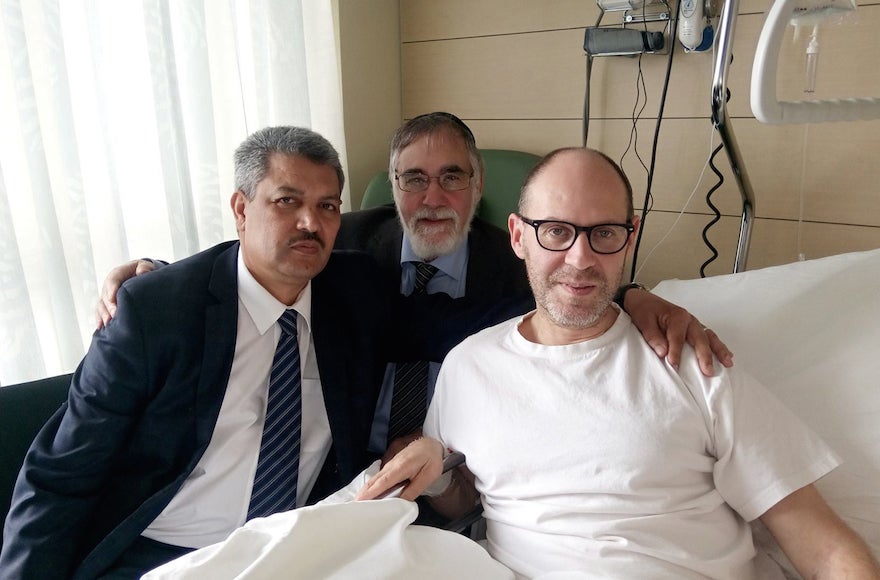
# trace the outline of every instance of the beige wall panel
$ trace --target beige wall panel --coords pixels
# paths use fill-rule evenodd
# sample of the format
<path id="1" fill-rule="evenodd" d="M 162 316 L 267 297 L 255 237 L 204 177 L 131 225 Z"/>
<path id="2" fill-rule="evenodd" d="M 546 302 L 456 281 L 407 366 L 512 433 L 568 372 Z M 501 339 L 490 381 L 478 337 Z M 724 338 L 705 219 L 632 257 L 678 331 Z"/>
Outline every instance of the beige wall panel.
<path id="1" fill-rule="evenodd" d="M 405 117 L 429 110 L 455 107 L 462 115 L 479 118 L 575 118 L 580 116 L 584 85 L 584 60 L 581 29 L 403 44 L 403 56 Z M 865 68 L 875 30 L 880 22 L 880 5 L 860 8 L 857 24 L 846 28 L 830 26 L 823 30 L 820 79 L 816 97 L 880 95 L 880 68 Z M 712 52 L 686 54 L 678 48 L 675 55 L 665 112 L 666 117 L 709 116 L 712 75 Z M 624 118 L 632 116 L 639 59 L 623 57 L 595 58 L 591 86 L 593 118 Z M 728 87 L 732 93 L 728 111 L 732 117 L 752 116 L 749 98 L 752 58 L 764 17 L 758 13 L 740 15 L 737 21 L 733 61 L 728 78 Z M 790 99 L 802 98 L 803 47 L 786 42 L 780 61 L 779 97 Z M 649 95 L 643 116 L 656 116 L 667 62 L 666 55 L 644 55 L 640 62 Z M 455 80 L 439 82 L 430 77 L 437 75 L 459 75 L 464 62 L 472 73 Z M 474 87 L 473 78 L 489 80 Z"/>
<path id="2" fill-rule="evenodd" d="M 340 54 L 348 170 L 352 207 L 343 209 L 359 208 L 364 189 L 374 173 L 387 165 L 390 136 L 402 120 L 402 111 L 400 87 L 400 49 L 397 0 L 373 0 L 369 3 L 358 0 L 339 0 Z"/>
<path id="3" fill-rule="evenodd" d="M 550 0 L 544 1 L 522 0 L 401 0 L 400 5 L 402 25 L 401 35 L 404 42 L 483 36 L 556 29 L 581 28 L 594 25 L 599 13 L 596 2 L 589 0 Z M 770 4 L 767 0 L 742 0 L 739 5 L 739 14 L 757 13 L 762 15 Z M 617 13 L 607 13 L 602 23 L 619 23 L 621 18 Z"/>
<path id="4" fill-rule="evenodd" d="M 818 258 L 847 252 L 871 250 L 880 248 L 880 227 L 868 227 L 813 223 L 805 223 L 801 232 L 801 251 L 809 258 Z"/>
<path id="5" fill-rule="evenodd" d="M 709 139 L 713 128 L 707 119 L 665 119 L 661 126 L 652 190 L 654 199 L 654 209 L 677 212 L 685 209 L 690 212 L 712 213 L 704 200 L 710 188 L 716 184 L 718 177 L 707 167 L 698 188 L 697 182 L 711 152 Z M 629 142 L 632 123 L 628 120 L 596 120 L 590 123 L 589 145 L 604 152 L 619 162 Z M 725 177 L 724 183 L 712 196 L 712 201 L 723 214 L 740 216 L 741 212 L 741 199 L 730 169 L 726 154 L 722 151 L 715 157 L 716 165 Z M 647 184 L 647 173 L 631 150 L 624 159 L 623 167 L 632 183 L 636 207 L 641 208 Z M 638 150 L 646 166 L 650 167 L 651 150 L 656 121 L 645 119 L 638 123 Z M 697 191 L 685 208 L 685 204 L 695 187 Z M 714 144 L 718 144 L 719 140 L 716 134 Z"/>
<path id="6" fill-rule="evenodd" d="M 709 138 L 711 126 L 706 119 L 670 119 L 661 126 L 661 137 L 653 187 L 655 200 L 654 208 L 658 210 L 679 211 L 694 187 L 709 154 Z M 541 155 L 559 147 L 581 146 L 581 120 L 501 120 L 493 121 L 464 119 L 474 132 L 479 146 L 483 148 L 503 148 L 526 151 Z M 631 122 L 627 120 L 598 120 L 591 123 L 590 146 L 604 151 L 617 161 L 626 149 L 630 133 Z M 741 201 L 725 154 L 721 152 L 716 158 L 716 164 L 725 176 L 725 182 L 713 196 L 713 201 L 723 213 L 737 216 L 741 215 Z M 646 173 L 631 150 L 624 159 L 624 166 L 632 183 L 637 207 L 641 205 L 647 181 Z M 711 213 L 704 201 L 707 190 L 715 184 L 715 175 L 707 168 L 699 189 L 686 209 L 690 212 Z M 645 163 L 649 165 L 651 144 L 655 124 L 654 120 L 641 120 L 639 124 L 639 151 Z M 703 131 L 703 140 L 692 138 Z"/>
<path id="7" fill-rule="evenodd" d="M 401 35 L 404 42 L 505 34 L 543 30 L 563 29 L 592 26 L 600 13 L 597 4 L 591 0 L 550 0 L 546 1 L 522 0 L 401 0 Z"/>
<path id="8" fill-rule="evenodd" d="M 582 48 L 582 29 L 403 44 L 404 116 L 410 117 L 428 110 L 455 109 L 462 115 L 474 118 L 580 118 L 585 81 L 585 58 Z M 591 85 L 591 113 L 593 118 L 629 118 L 636 103 L 636 80 L 640 65 L 648 94 L 642 117 L 656 117 L 667 64 L 667 55 L 644 55 L 641 59 L 625 57 L 599 57 L 594 59 Z M 678 47 L 675 54 L 664 115 L 668 117 L 709 117 L 713 62 L 711 52 L 685 53 Z M 749 14 L 738 17 L 734 49 L 735 59 L 727 79 L 731 97 L 728 109 L 732 117 L 752 116 L 749 98 L 752 59 L 763 18 L 762 14 Z M 786 96 L 785 87 L 802 87 L 801 65 L 795 66 L 803 50 L 788 46 L 784 82 L 779 94 Z M 865 95 L 872 83 L 853 75 L 861 87 L 847 94 Z M 838 83 L 839 73 L 828 79 L 828 83 Z M 864 52 L 855 52 L 857 62 L 865 58 Z M 475 84 L 473 79 L 489 79 Z M 851 84 L 842 86 L 849 92 Z"/>
<path id="9" fill-rule="evenodd" d="M 817 124 L 808 126 L 807 157 L 810 161 L 806 166 L 804 194 L 804 218 L 809 220 L 880 226 L 880 119 L 871 122 Z"/>
<path id="10" fill-rule="evenodd" d="M 496 119 L 527 118 L 580 118 L 583 92 L 585 58 L 582 48 L 582 30 L 565 31 L 406 44 L 402 46 L 402 63 L 404 116 L 408 118 L 432 110 L 450 110 L 464 118 Z"/>
<path id="11" fill-rule="evenodd" d="M 594 57 L 590 86 L 591 98 L 591 117 L 596 118 L 631 118 L 636 101 L 637 75 L 641 66 L 647 97 L 642 117 L 657 117 L 668 60 L 668 55 L 643 55 L 641 59 L 630 57 Z M 679 46 L 673 58 L 673 64 L 664 117 L 683 117 L 702 116 L 708 118 L 710 114 L 711 56 L 705 53 L 684 54 Z M 579 99 L 578 103 L 582 102 L 582 95 L 571 97 Z M 645 102 L 644 94 L 639 103 Z"/>
<path id="12" fill-rule="evenodd" d="M 771 0 L 741 0 L 739 6 L 739 14 L 746 14 L 753 13 L 764 14 L 771 4 Z M 720 9 L 720 2 L 719 4 L 719 11 Z"/>
<path id="13" fill-rule="evenodd" d="M 734 130 L 743 160 L 743 166 L 751 183 L 755 197 L 755 212 L 757 216 L 762 217 L 797 220 L 800 216 L 801 208 L 801 196 L 805 165 L 804 152 L 804 127 L 796 125 L 782 125 L 774 126 L 762 124 L 752 118 L 733 119 L 729 125 Z"/>
<path id="14" fill-rule="evenodd" d="M 462 117 L 500 119 L 542 118 L 581 118 L 585 83 L 585 58 L 582 47 L 582 30 L 565 31 L 404 44 L 402 50 L 404 116 L 408 118 L 432 110 L 454 110 Z M 626 57 L 603 57 L 594 59 L 591 86 L 591 117 L 596 118 L 630 118 L 637 102 L 636 81 L 639 68 L 638 59 Z M 708 53 L 682 54 L 675 55 L 665 112 L 666 117 L 710 116 L 711 57 Z M 664 55 L 645 55 L 640 62 L 648 96 L 642 117 L 657 116 L 667 60 Z"/>
<path id="15" fill-rule="evenodd" d="M 744 164 L 756 195 L 756 216 L 795 220 L 800 216 L 802 181 L 804 192 L 804 219 L 875 225 L 876 212 L 880 210 L 880 164 L 870 162 L 871 151 L 880 151 L 876 139 L 880 132 L 879 122 L 846 124 L 768 126 L 751 119 L 737 119 L 732 122 L 744 157 Z M 666 119 L 662 125 L 654 180 L 655 210 L 680 211 L 694 187 L 709 154 L 710 123 L 704 119 Z M 487 148 L 507 148 L 526 151 L 541 155 L 555 148 L 580 145 L 581 124 L 580 120 L 466 120 L 474 131 L 480 146 Z M 590 130 L 590 145 L 618 159 L 627 146 L 631 123 L 627 120 L 593 120 Z M 712 198 L 723 214 L 738 216 L 741 212 L 741 199 L 726 154 L 723 150 L 716 157 L 716 164 L 726 178 Z M 688 212 L 710 213 L 703 199 L 717 177 L 707 168 L 696 194 L 686 208 Z M 645 173 L 631 152 L 624 163 L 638 200 L 646 185 Z M 654 120 L 641 120 L 639 124 L 639 150 L 647 165 L 650 159 L 650 147 L 655 125 Z M 803 154 L 805 130 L 810 141 L 811 157 L 819 160 L 805 164 Z M 847 196 L 828 195 L 830 191 L 847 191 Z M 829 206 L 837 212 L 832 219 Z M 717 145 L 719 140 L 716 134 L 713 143 Z M 840 143 L 832 139 L 836 134 Z"/>
<path id="16" fill-rule="evenodd" d="M 880 121 L 802 125 L 768 126 L 751 119 L 736 119 L 731 121 L 743 158 L 743 164 L 755 194 L 756 216 L 795 220 L 799 219 L 865 225 L 880 225 Z M 655 209 L 679 211 L 692 191 L 710 151 L 708 139 L 711 125 L 704 119 L 666 119 L 662 125 L 653 186 Z M 591 123 L 589 144 L 619 159 L 629 139 L 630 121 L 598 120 Z M 713 202 L 724 215 L 741 215 L 741 197 L 725 151 L 716 155 L 716 165 L 724 176 L 724 183 L 712 196 Z M 704 201 L 706 193 L 716 182 L 716 176 L 708 168 L 693 199 L 687 206 L 687 212 L 710 212 Z M 634 157 L 628 154 L 624 167 L 636 192 L 645 191 L 646 174 Z M 650 158 L 650 142 L 654 129 L 654 120 L 641 120 L 639 124 L 639 151 L 647 165 Z M 806 160 L 804 149 L 805 138 L 807 143 Z M 720 143 L 716 134 L 713 144 Z"/>
<path id="17" fill-rule="evenodd" d="M 580 120 L 536 120 L 476 120 L 464 119 L 474 133 L 478 146 L 482 148 L 509 149 L 529 152 L 538 155 L 543 155 L 557 148 L 573 146 L 580 147 L 582 140 L 582 124 Z"/>
<path id="18" fill-rule="evenodd" d="M 880 228 L 816 223 L 802 223 L 781 220 L 757 219 L 754 224 L 746 269 L 751 270 L 797 261 L 800 254 L 809 260 L 842 253 L 880 248 Z M 701 232 L 708 222 L 707 216 L 685 215 L 676 223 L 676 214 L 659 212 L 649 216 L 640 251 L 637 280 L 651 287 L 662 280 L 671 278 L 688 279 L 700 277 L 700 267 L 712 254 L 702 241 Z M 708 237 L 720 254 L 705 270 L 708 276 L 733 272 L 740 225 L 739 219 L 726 217 L 711 227 Z"/>
<path id="19" fill-rule="evenodd" d="M 805 222 L 799 225 L 797 222 L 759 219 L 755 223 L 747 266 L 749 270 L 789 263 L 797 260 L 802 253 L 805 259 L 813 259 L 843 253 L 880 248 L 880 228 Z"/>
<path id="20" fill-rule="evenodd" d="M 651 287 L 662 280 L 672 278 L 688 279 L 700 277 L 700 266 L 712 256 L 712 252 L 704 244 L 700 234 L 709 221 L 709 216 L 685 214 L 676 222 L 677 214 L 658 212 L 650 215 L 643 234 L 639 254 L 636 280 Z M 708 275 L 730 273 L 733 267 L 739 228 L 739 218 L 727 217 L 713 225 L 708 234 L 709 239 L 720 254 L 706 269 Z"/>

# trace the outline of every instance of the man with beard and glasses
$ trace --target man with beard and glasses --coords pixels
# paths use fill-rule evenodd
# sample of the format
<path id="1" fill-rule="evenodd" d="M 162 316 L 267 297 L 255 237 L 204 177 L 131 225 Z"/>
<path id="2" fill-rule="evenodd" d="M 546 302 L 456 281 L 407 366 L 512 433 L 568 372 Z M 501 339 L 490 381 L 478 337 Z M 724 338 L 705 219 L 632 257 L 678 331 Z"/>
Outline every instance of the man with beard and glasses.
<path id="1" fill-rule="evenodd" d="M 525 263 L 537 309 L 477 333 L 453 349 L 445 358 L 421 437 L 397 454 L 359 493 L 359 499 L 370 499 L 401 482 L 408 482 L 400 497 L 411 500 L 425 489 L 434 508 L 453 518 L 483 503 L 489 553 L 523 578 L 561 573 L 572 578 L 782 578 L 769 560 L 757 558 L 748 522 L 760 518 L 804 578 L 877 578 L 880 570 L 863 541 L 832 511 L 811 484 L 840 464 L 834 452 L 755 380 L 738 370 L 725 369 L 711 378 L 701 372 L 693 350 L 684 348 L 679 369 L 657 357 L 613 299 L 640 221 L 633 213 L 631 186 L 620 168 L 608 157 L 593 150 L 569 148 L 549 153 L 526 178 L 517 212 L 509 216 L 510 245 Z M 454 471 L 438 479 L 444 455 L 451 450 L 464 453 L 473 480 Z"/>
<path id="2" fill-rule="evenodd" d="M 475 215 L 482 194 L 484 166 L 472 132 L 458 117 L 443 111 L 416 116 L 399 127 L 391 139 L 389 170 L 395 204 L 343 214 L 335 248 L 366 251 L 376 259 L 390 283 L 411 299 L 410 310 L 416 317 L 443 312 L 443 324 L 431 335 L 441 355 L 472 333 L 535 308 L 523 264 L 512 252 L 505 232 Z M 370 450 L 388 459 L 419 435 L 441 360 L 389 365 L 380 396 L 370 441 Z M 732 355 L 715 334 L 707 330 L 686 311 L 640 289 L 632 289 L 622 295 L 635 322 L 657 354 L 676 365 L 685 340 L 696 348 L 704 373 L 713 374 L 713 351 L 725 366 L 732 365 Z M 147 261 L 133 261 L 112 271 L 105 282 L 99 307 L 99 324 L 111 317 L 115 291 L 125 279 L 152 267 Z"/>
<path id="3" fill-rule="evenodd" d="M 339 224 L 343 173 L 337 152 L 327 140 L 306 128 L 270 127 L 250 135 L 235 151 L 235 188 L 230 201 L 240 241 L 226 242 L 127 283 L 119 290 L 116 317 L 95 333 L 89 351 L 73 377 L 68 402 L 49 421 L 30 448 L 18 479 L 4 532 L 0 577 L 13 579 L 134 578 L 182 554 L 221 541 L 248 520 L 305 505 L 341 488 L 370 463 L 367 444 L 378 391 L 396 334 L 388 326 L 397 292 L 386 284 L 374 260 L 361 253 L 331 251 Z M 352 279 L 362 284 L 357 293 L 351 291 Z"/>

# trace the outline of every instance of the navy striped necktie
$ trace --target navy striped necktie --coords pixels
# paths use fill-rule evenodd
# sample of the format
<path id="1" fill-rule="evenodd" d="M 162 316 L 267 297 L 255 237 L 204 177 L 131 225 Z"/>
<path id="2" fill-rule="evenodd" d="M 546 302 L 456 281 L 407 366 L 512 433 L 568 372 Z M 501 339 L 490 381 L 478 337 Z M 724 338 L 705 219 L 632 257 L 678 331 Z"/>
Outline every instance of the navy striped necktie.
<path id="1" fill-rule="evenodd" d="M 278 512 L 294 509 L 296 504 L 301 432 L 301 389 L 300 356 L 297 338 L 297 312 L 286 309 L 278 321 L 282 331 L 275 352 L 269 383 L 267 409 L 259 456 L 247 518 L 263 517 Z"/>
<path id="2" fill-rule="evenodd" d="M 388 442 L 401 436 L 406 435 L 422 427 L 426 415 L 427 403 L 428 361 L 412 361 L 396 365 L 389 423 Z M 425 262 L 418 262 L 416 266 L 416 279 L 413 294 L 422 294 L 426 292 L 427 283 L 438 271 L 437 267 Z"/>

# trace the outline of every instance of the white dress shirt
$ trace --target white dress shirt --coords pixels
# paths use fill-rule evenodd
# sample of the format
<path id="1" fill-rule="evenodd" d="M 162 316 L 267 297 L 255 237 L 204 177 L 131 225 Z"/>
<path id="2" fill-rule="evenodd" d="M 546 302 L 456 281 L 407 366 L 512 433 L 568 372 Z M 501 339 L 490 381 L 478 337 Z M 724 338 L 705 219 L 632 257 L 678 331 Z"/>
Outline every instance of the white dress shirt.
<path id="1" fill-rule="evenodd" d="M 231 371 L 224 398 L 209 446 L 195 468 L 171 502 L 143 533 L 145 537 L 173 545 L 197 548 L 221 541 L 245 522 L 258 458 L 266 412 L 270 373 L 275 350 L 281 331 L 277 321 L 287 306 L 277 300 L 255 280 L 246 267 L 239 251 L 238 262 L 238 297 L 239 301 L 236 344 Z M 297 505 L 303 506 L 313 487 L 331 446 L 332 439 L 322 391 L 310 326 L 311 304 L 311 281 L 290 308 L 298 313 L 297 326 L 301 363 L 302 389 L 302 423 Z"/>

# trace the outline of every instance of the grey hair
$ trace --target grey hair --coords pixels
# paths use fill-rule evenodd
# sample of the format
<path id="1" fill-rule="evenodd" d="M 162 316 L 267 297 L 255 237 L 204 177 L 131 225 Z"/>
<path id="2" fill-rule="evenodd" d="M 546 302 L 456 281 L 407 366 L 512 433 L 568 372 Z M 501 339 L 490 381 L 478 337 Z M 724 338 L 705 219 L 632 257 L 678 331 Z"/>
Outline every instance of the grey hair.
<path id="1" fill-rule="evenodd" d="M 472 132 L 463 121 L 453 114 L 445 112 L 432 112 L 412 118 L 396 130 L 391 141 L 391 149 L 389 165 L 389 179 L 393 181 L 400 152 L 420 137 L 435 133 L 443 128 L 447 128 L 464 139 L 467 149 L 469 158 L 477 183 L 482 180 L 484 169 L 483 161 L 475 142 L 475 138 Z"/>
<path id="2" fill-rule="evenodd" d="M 301 156 L 316 164 L 329 166 L 335 170 L 339 183 L 339 189 L 341 193 L 344 183 L 344 175 L 338 153 L 328 140 L 319 134 L 306 128 L 287 126 L 261 128 L 252 134 L 236 148 L 234 155 L 234 170 L 235 188 L 243 192 L 248 200 L 253 200 L 257 186 L 265 177 L 269 168 L 269 160 L 272 154 L 276 153 Z"/>
<path id="3" fill-rule="evenodd" d="M 529 189 L 533 180 L 541 173 L 552 160 L 560 154 L 566 152 L 584 150 L 585 148 L 578 147 L 564 147 L 552 151 L 544 156 L 531 170 L 527 175 L 524 181 L 521 191 L 517 210 L 522 216 L 530 192 Z M 587 151 L 597 154 L 609 164 L 617 174 L 626 190 L 627 212 L 627 220 L 631 221 L 634 216 L 633 196 L 633 192 L 631 184 L 628 178 L 622 169 L 615 161 L 605 154 L 600 151 L 594 149 L 586 148 Z"/>

